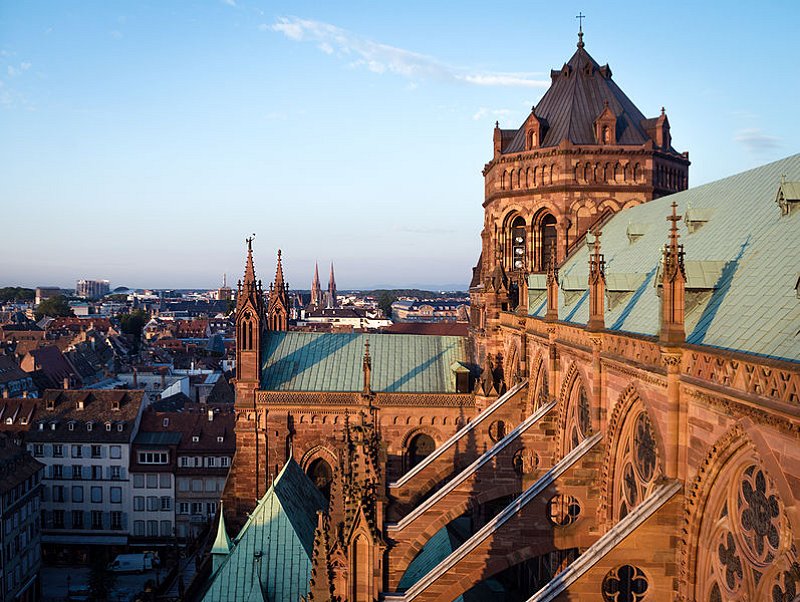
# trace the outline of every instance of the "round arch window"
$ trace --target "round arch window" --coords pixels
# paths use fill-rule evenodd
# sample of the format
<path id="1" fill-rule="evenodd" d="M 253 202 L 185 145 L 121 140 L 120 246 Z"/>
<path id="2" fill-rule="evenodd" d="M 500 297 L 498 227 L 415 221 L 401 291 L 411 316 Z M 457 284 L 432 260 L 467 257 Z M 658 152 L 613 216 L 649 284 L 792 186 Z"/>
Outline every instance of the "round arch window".
<path id="1" fill-rule="evenodd" d="M 329 500 L 331 484 L 333 479 L 333 472 L 329 463 L 323 458 L 315 458 L 308 466 L 306 472 L 308 476 L 323 495 Z"/>
<path id="2" fill-rule="evenodd" d="M 423 433 L 419 433 L 410 440 L 408 447 L 408 469 L 412 468 L 421 462 L 435 450 L 436 445 L 434 440 L 430 435 Z"/>

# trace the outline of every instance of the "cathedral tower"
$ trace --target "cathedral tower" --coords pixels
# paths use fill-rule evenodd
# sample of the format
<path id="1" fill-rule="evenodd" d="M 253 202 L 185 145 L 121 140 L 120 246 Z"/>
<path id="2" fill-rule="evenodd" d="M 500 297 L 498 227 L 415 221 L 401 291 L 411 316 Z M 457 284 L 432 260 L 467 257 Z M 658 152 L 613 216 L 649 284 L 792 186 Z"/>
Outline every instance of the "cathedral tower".
<path id="1" fill-rule="evenodd" d="M 470 285 L 473 361 L 482 366 L 485 353 L 497 354 L 501 348 L 498 332 L 500 312 L 516 310 L 526 314 L 529 308 L 520 306 L 526 297 L 519 289 L 527 286 L 529 273 L 545 273 L 553 253 L 559 265 L 582 244 L 589 229 L 598 227 L 619 210 L 688 188 L 688 153 L 680 153 L 672 147 L 669 122 L 664 109 L 656 118 L 646 118 L 614 82 L 610 66 L 598 64 L 586 50 L 581 31 L 575 53 L 560 69 L 551 71 L 551 86 L 518 129 L 503 129 L 497 123 L 493 135 L 493 156 L 485 166 L 485 218 L 482 233 L 482 251 Z"/>
<path id="2" fill-rule="evenodd" d="M 332 308 L 337 307 L 337 292 L 335 279 L 334 274 L 334 268 L 332 261 L 330 270 L 328 288 L 327 293 L 328 297 L 328 301 L 327 305 Z"/>

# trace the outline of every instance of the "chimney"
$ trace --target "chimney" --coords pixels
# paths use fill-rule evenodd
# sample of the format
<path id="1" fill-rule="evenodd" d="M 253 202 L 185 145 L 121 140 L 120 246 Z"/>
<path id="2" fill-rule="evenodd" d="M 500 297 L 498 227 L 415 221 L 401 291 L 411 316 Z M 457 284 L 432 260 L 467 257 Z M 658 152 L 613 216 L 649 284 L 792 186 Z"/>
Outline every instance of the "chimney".
<path id="1" fill-rule="evenodd" d="M 136 368 L 134 366 L 133 371 L 133 378 L 132 385 L 134 389 L 138 389 L 138 372 Z"/>
<path id="2" fill-rule="evenodd" d="M 28 397 L 28 391 L 26 390 L 27 391 L 23 391 L 22 396 L 24 399 Z"/>
<path id="3" fill-rule="evenodd" d="M 214 420 L 214 413 L 213 409 L 208 409 L 207 416 L 208 414 L 208 421 L 211 422 Z"/>
<path id="4" fill-rule="evenodd" d="M 70 386 L 70 380 L 68 376 L 65 376 L 63 379 L 63 389 L 68 390 Z"/>
<path id="5" fill-rule="evenodd" d="M 5 399 L 8 399 L 9 397 L 9 390 L 6 388 L 4 388 L 2 393 L 2 397 Z"/>
<path id="6" fill-rule="evenodd" d="M 166 382 L 165 373 L 163 369 L 162 370 L 160 374 L 161 378 L 161 388 L 162 390 L 166 388 Z"/>

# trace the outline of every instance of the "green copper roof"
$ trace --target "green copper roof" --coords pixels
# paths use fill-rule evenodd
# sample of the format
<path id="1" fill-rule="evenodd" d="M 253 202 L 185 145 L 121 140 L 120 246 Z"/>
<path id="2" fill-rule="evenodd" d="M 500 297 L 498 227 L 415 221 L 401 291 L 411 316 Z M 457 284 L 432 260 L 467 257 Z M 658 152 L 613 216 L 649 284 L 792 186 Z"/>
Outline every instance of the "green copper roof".
<path id="1" fill-rule="evenodd" d="M 397 334 L 341 334 L 290 332 L 271 332 L 267 334 L 263 353 L 262 390 L 320 391 L 361 391 L 363 387 L 363 359 L 365 342 L 369 339 L 371 362 L 371 389 L 378 392 L 455 392 L 455 376 L 451 368 L 454 363 L 467 360 L 466 339 L 462 337 Z"/>
<path id="2" fill-rule="evenodd" d="M 800 154 L 773 163 L 622 211 L 603 227 L 601 245 L 606 261 L 607 280 L 617 290 L 608 289 L 605 322 L 608 329 L 652 335 L 658 334 L 660 301 L 657 286 L 661 250 L 668 238 L 670 206 L 674 199 L 678 205 L 678 213 L 684 215 L 689 211 L 691 234 L 683 220 L 679 224 L 680 242 L 685 245 L 687 276 L 686 307 L 686 336 L 689 343 L 712 346 L 800 362 L 800 301 L 796 290 L 800 261 L 800 210 L 784 216 L 775 199 L 783 176 L 789 181 L 800 181 Z M 559 319 L 584 325 L 588 320 L 588 292 L 577 294 L 562 290 L 559 295 Z M 588 276 L 588 246 L 576 252 L 560 269 L 560 280 L 586 283 Z M 543 316 L 546 308 L 538 291 L 532 291 L 531 314 Z M 641 236 L 628 237 L 632 224 Z"/>
<path id="3" fill-rule="evenodd" d="M 295 461 L 290 459 L 281 471 L 271 487 L 256 507 L 235 541 L 227 560 L 213 576 L 203 602 L 226 602 L 232 600 L 264 600 L 268 602 L 296 602 L 308 594 L 314 533 L 317 522 L 317 512 L 325 509 L 326 501 Z"/>
<path id="4" fill-rule="evenodd" d="M 227 533 L 224 518 L 222 503 L 220 503 L 219 510 L 219 518 L 216 537 L 211 550 L 211 554 L 222 554 L 226 555 L 229 553 L 231 546 L 231 541 Z"/>

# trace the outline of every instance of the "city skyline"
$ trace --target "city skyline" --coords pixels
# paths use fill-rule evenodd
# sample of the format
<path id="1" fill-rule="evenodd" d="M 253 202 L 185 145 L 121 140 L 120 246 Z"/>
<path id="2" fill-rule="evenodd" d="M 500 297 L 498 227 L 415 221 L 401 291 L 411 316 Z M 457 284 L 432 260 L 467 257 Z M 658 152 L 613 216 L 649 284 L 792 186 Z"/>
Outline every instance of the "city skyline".
<path id="1" fill-rule="evenodd" d="M 575 50 L 578 8 L 550 12 L 546 24 L 536 20 L 530 5 L 511 4 L 508 14 L 530 15 L 530 18 L 499 18 L 480 5 L 459 5 L 459 10 L 405 3 L 391 18 L 364 5 L 350 8 L 316 7 L 306 3 L 209 2 L 182 12 L 168 6 L 83 4 L 79 8 L 56 4 L 5 7 L 1 16 L 0 125 L 8 135 L 0 146 L 0 157 L 9 174 L 0 184 L 7 219 L 16 226 L 6 232 L 6 249 L 26 248 L 25 252 L 0 255 L 0 285 L 73 285 L 79 277 L 109 278 L 113 288 L 216 288 L 224 271 L 232 284 L 241 276 L 245 236 L 256 231 L 256 267 L 264 282 L 271 280 L 279 247 L 285 254 L 285 271 L 290 285 L 307 288 L 315 260 L 332 257 L 342 288 L 369 288 L 389 281 L 398 287 L 466 283 L 478 255 L 477 232 L 481 229 L 482 165 L 490 159 L 492 127 L 517 128 L 549 85 L 549 69 L 559 68 Z M 615 78 L 647 116 L 657 115 L 663 102 L 672 126 L 676 149 L 690 151 L 690 187 L 789 155 L 799 126 L 781 118 L 791 112 L 798 84 L 779 75 L 791 72 L 791 18 L 798 8 L 787 2 L 723 12 L 721 4 L 692 5 L 692 19 L 686 19 L 683 4 L 671 11 L 639 8 L 634 15 L 623 3 L 582 7 L 587 51 L 600 63 L 611 64 Z M 641 24 L 643 9 L 658 15 L 665 41 Z"/>

